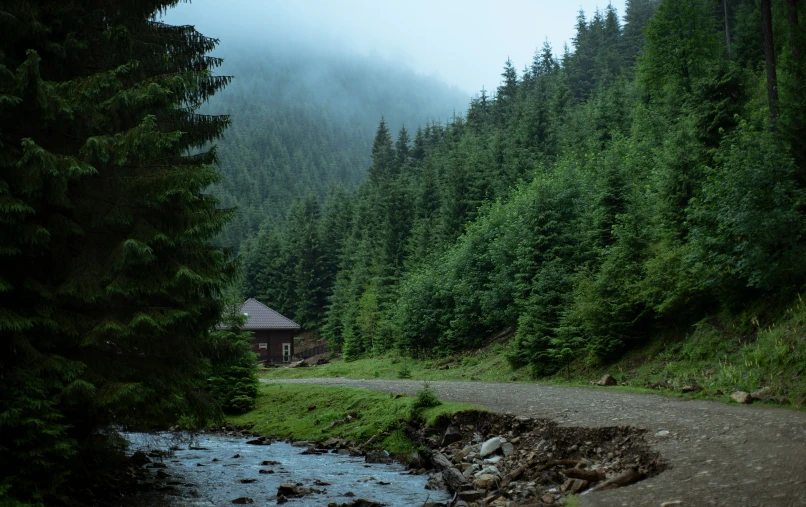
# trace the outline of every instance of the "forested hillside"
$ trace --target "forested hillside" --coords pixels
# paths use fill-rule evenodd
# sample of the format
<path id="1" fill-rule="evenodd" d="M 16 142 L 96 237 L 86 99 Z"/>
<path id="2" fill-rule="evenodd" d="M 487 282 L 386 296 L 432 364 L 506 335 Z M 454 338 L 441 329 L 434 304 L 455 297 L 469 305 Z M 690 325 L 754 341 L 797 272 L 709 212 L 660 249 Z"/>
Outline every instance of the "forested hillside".
<path id="1" fill-rule="evenodd" d="M 530 365 L 535 375 L 552 373 L 582 354 L 605 358 L 643 343 L 662 329 L 691 324 L 718 310 L 739 313 L 755 301 L 793 299 L 804 283 L 804 212 L 805 112 L 802 3 L 791 1 L 631 0 L 622 18 L 612 8 L 577 17 L 573 46 L 560 53 L 546 44 L 537 50 L 532 65 L 520 72 L 507 61 L 500 85 L 490 97 L 484 91 L 470 102 L 466 115 L 448 123 L 395 132 L 382 120 L 375 133 L 369 177 L 355 192 L 335 191 L 321 207 L 313 198 L 294 203 L 284 227 L 261 230 L 255 248 L 245 254 L 243 290 L 316 330 L 351 358 L 397 348 L 406 353 L 446 353 L 477 347 L 491 334 L 514 328 L 508 355 L 514 365 Z"/>
<path id="2" fill-rule="evenodd" d="M 454 109 L 466 107 L 467 96 L 433 79 L 417 75 L 409 69 L 386 62 L 322 51 L 298 42 L 265 47 L 257 45 L 235 52 L 226 58 L 220 73 L 234 76 L 232 84 L 203 107 L 203 112 L 231 115 L 232 124 L 219 144 L 220 171 L 225 178 L 211 189 L 223 206 L 237 208 L 235 217 L 218 239 L 222 244 L 238 248 L 244 239 L 255 234 L 263 223 L 277 224 L 285 219 L 287 210 L 294 199 L 311 195 L 322 201 L 332 185 L 352 190 L 364 179 L 371 161 L 370 149 L 378 119 L 383 115 L 396 130 L 405 124 L 411 127 L 428 122 L 444 122 L 454 115 Z"/>

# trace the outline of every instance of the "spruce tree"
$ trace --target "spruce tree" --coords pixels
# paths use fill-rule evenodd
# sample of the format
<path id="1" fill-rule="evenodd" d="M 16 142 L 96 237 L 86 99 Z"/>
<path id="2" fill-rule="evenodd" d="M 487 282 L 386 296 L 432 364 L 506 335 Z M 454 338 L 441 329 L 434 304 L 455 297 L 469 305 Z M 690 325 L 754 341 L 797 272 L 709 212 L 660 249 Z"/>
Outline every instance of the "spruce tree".
<path id="1" fill-rule="evenodd" d="M 210 335 L 222 312 L 221 291 L 235 270 L 228 254 L 209 242 L 231 216 L 203 191 L 220 178 L 214 170 L 215 148 L 205 148 L 227 128 L 228 117 L 195 115 L 196 108 L 230 81 L 210 73 L 222 60 L 206 56 L 218 43 L 188 26 L 170 26 L 156 21 L 156 15 L 177 1 L 43 2 L 5 2 L 0 9 L 5 24 L 0 55 L 0 346 L 0 476 L 5 477 L 0 493 L 24 498 L 49 492 L 65 479 L 74 455 L 99 436 L 97 430 L 112 424 L 169 424 L 182 417 L 199 422 L 217 414 L 216 406 L 202 389 L 213 352 L 219 360 L 241 355 L 243 349 Z"/>

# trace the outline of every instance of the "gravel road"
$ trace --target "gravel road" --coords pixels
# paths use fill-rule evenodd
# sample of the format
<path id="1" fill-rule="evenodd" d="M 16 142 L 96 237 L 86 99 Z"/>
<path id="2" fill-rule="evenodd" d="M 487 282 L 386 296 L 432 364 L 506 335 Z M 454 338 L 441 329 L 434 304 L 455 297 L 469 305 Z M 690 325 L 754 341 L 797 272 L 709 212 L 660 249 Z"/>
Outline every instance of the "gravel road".
<path id="1" fill-rule="evenodd" d="M 430 385 L 442 400 L 473 403 L 497 412 L 511 412 L 517 415 L 550 418 L 566 426 L 597 426 L 630 425 L 647 429 L 647 440 L 670 464 L 671 468 L 657 476 L 626 488 L 580 496 L 583 506 L 755 506 L 806 506 L 806 412 L 758 406 L 734 406 L 712 401 L 690 400 L 653 395 L 628 393 L 601 388 L 581 388 L 549 386 L 535 384 L 432 381 Z M 365 388 L 381 391 L 414 393 L 422 387 L 422 382 L 406 380 L 321 379 L 262 380 L 269 383 L 304 383 Z"/>

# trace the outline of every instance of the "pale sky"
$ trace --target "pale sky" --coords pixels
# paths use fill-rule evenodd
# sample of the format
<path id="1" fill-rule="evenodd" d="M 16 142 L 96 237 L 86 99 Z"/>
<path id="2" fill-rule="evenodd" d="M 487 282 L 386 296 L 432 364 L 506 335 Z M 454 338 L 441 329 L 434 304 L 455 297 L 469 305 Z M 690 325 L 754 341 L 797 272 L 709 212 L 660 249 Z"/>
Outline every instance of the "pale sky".
<path id="1" fill-rule="evenodd" d="M 483 87 L 492 91 L 498 86 L 503 63 L 509 56 L 519 73 L 530 62 L 535 51 L 547 37 L 557 55 L 562 54 L 564 42 L 570 44 L 578 9 L 583 8 L 589 20 L 597 8 L 604 10 L 610 2 L 622 18 L 624 14 L 624 0 L 549 1 L 545 0 L 196 0 L 188 4 L 182 3 L 168 13 L 164 21 L 173 24 L 193 24 L 203 35 L 220 38 L 222 43 L 217 55 L 225 58 L 233 51 L 243 51 L 245 46 L 282 45 L 291 50 L 300 43 L 313 45 L 329 51 L 340 51 L 398 62 L 426 75 L 433 76 L 473 96 Z"/>

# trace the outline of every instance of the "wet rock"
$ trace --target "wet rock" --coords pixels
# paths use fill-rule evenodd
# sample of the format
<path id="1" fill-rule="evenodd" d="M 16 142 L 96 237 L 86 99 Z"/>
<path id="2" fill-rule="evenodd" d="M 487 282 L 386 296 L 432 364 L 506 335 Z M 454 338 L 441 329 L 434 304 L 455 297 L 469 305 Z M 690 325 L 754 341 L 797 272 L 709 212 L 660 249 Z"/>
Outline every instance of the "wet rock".
<path id="1" fill-rule="evenodd" d="M 392 458 L 384 451 L 367 451 L 365 458 L 366 463 L 375 463 L 388 464 L 393 462 Z"/>
<path id="2" fill-rule="evenodd" d="M 463 436 L 459 429 L 453 426 L 448 426 L 443 437 L 442 442 L 442 446 L 447 446 L 463 439 Z"/>
<path id="3" fill-rule="evenodd" d="M 245 478 L 247 479 L 242 479 L 238 482 L 245 484 L 253 483 L 257 481 L 257 479 L 253 478 Z"/>
<path id="4" fill-rule="evenodd" d="M 261 466 L 270 466 L 281 465 L 282 463 L 277 461 L 271 460 L 265 460 L 260 463 Z"/>
<path id="5" fill-rule="evenodd" d="M 208 448 L 195 446 L 191 446 L 190 445 L 189 450 L 198 451 L 205 451 L 209 450 Z"/>
<path id="6" fill-rule="evenodd" d="M 442 476 L 442 474 L 433 474 L 428 480 L 425 486 L 425 489 L 432 490 L 442 490 L 446 489 L 446 485 Z"/>
<path id="7" fill-rule="evenodd" d="M 731 394 L 731 398 L 738 403 L 743 404 L 748 404 L 752 403 L 753 399 L 749 393 L 742 391 L 737 391 Z"/>
<path id="8" fill-rule="evenodd" d="M 284 504 L 288 502 L 288 498 L 283 495 L 278 495 L 276 501 L 277 504 L 279 505 Z"/>
<path id="9" fill-rule="evenodd" d="M 246 444 L 255 445 L 270 445 L 272 442 L 272 440 L 266 437 L 259 437 L 259 438 L 251 440 L 249 440 L 245 442 Z"/>
<path id="10" fill-rule="evenodd" d="M 234 504 L 253 504 L 254 500 L 252 498 L 246 497 L 239 497 L 231 501 Z"/>
<path id="11" fill-rule="evenodd" d="M 155 462 L 147 465 L 146 468 L 155 469 L 162 469 L 167 468 L 167 464 L 160 462 Z"/>
<path id="12" fill-rule="evenodd" d="M 321 486 L 329 486 L 332 484 L 330 483 L 325 481 L 319 480 L 321 479 L 317 479 L 314 481 L 314 485 Z"/>
<path id="13" fill-rule="evenodd" d="M 151 462 L 152 461 L 141 449 L 132 454 L 131 459 L 132 463 L 137 466 L 141 466 Z"/>
<path id="14" fill-rule="evenodd" d="M 483 458 L 490 455 L 494 453 L 500 449 L 503 443 L 502 439 L 499 437 L 493 437 L 482 444 L 480 452 L 480 456 Z"/>
<path id="15" fill-rule="evenodd" d="M 270 469 L 261 469 L 257 472 L 260 474 L 274 474 L 275 472 L 274 470 Z"/>
<path id="16" fill-rule="evenodd" d="M 597 384 L 597 385 L 602 386 L 612 386 L 617 385 L 617 380 L 616 382 L 615 378 L 608 374 L 605 374 L 600 380 Z"/>
<path id="17" fill-rule="evenodd" d="M 487 490 L 496 487 L 499 478 L 495 475 L 486 473 L 477 476 L 473 483 L 475 489 Z"/>
<path id="18" fill-rule="evenodd" d="M 232 456 L 232 459 L 236 459 L 241 458 L 241 455 L 236 453 L 236 454 Z"/>

